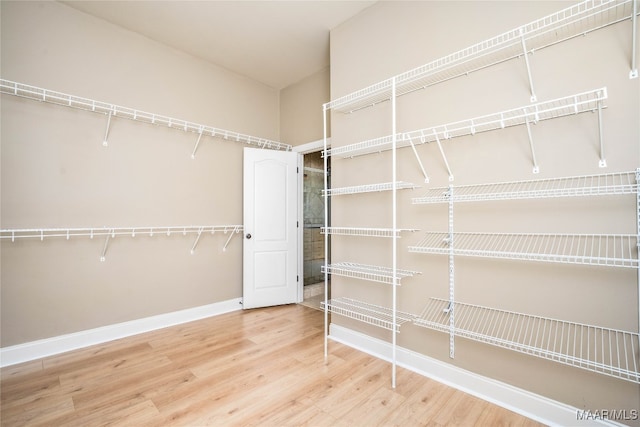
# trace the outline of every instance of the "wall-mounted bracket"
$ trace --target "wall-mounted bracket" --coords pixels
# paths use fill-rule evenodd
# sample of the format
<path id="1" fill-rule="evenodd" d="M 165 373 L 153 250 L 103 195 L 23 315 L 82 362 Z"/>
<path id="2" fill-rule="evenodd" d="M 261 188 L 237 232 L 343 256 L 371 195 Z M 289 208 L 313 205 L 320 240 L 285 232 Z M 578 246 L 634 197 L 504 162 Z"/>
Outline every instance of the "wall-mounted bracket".
<path id="1" fill-rule="evenodd" d="M 230 234 L 224 246 L 223 247 L 223 252 L 227 250 L 227 247 L 230 242 L 230 241 L 234 234 L 236 234 L 240 232 L 241 230 L 241 228 L 236 226 L 230 232 Z M 228 232 L 225 228 L 225 234 Z"/>
<path id="2" fill-rule="evenodd" d="M 603 168 L 608 166 L 607 165 L 604 152 L 603 130 L 602 111 L 602 100 L 597 100 L 598 122 L 599 137 L 600 149 L 600 154 L 599 167 Z"/>
<path id="3" fill-rule="evenodd" d="M 195 253 L 195 249 L 198 243 L 203 231 L 203 229 L 201 226 L 198 230 L 196 238 L 194 242 L 190 251 L 190 253 L 193 255 Z"/>
<path id="4" fill-rule="evenodd" d="M 526 65 L 527 71 L 530 87 L 531 96 L 530 101 L 535 103 L 537 99 L 535 92 L 531 73 L 528 55 L 525 39 L 524 32 L 524 28 L 520 28 L 521 41 L 525 63 Z"/>
<path id="5" fill-rule="evenodd" d="M 108 136 L 110 128 L 111 119 L 113 114 L 113 110 L 110 110 L 108 113 L 107 117 L 107 121 L 105 133 L 102 145 L 105 147 L 109 146 L 108 145 Z"/>
<path id="6" fill-rule="evenodd" d="M 437 131 L 434 130 L 434 134 L 438 147 L 443 159 L 448 172 L 449 177 L 449 181 L 453 181 L 455 179 L 454 178 L 449 165 L 445 154 L 442 147 L 440 139 L 438 135 Z M 445 138 L 448 136 L 448 131 L 447 133 L 446 129 L 444 134 Z"/>
<path id="7" fill-rule="evenodd" d="M 428 184 L 430 180 L 426 172 L 422 162 L 413 142 L 413 140 L 409 137 L 405 137 L 404 134 L 402 138 L 403 140 L 408 139 L 420 168 L 425 178 L 424 182 Z M 425 141 L 424 134 L 422 138 L 421 137 L 421 142 L 424 143 Z"/>
<path id="8" fill-rule="evenodd" d="M 195 159 L 195 154 L 197 150 L 203 134 L 203 130 L 201 126 L 198 132 L 198 136 L 194 147 L 190 158 Z"/>
<path id="9" fill-rule="evenodd" d="M 106 253 L 108 246 L 110 238 L 115 238 L 115 230 L 111 228 L 110 234 L 109 232 L 106 236 L 105 241 L 100 259 L 101 262 L 104 262 L 106 259 Z"/>
<path id="10" fill-rule="evenodd" d="M 539 166 L 538 166 L 533 142 L 530 122 L 528 117 L 525 117 L 525 121 L 527 130 L 528 137 L 531 153 L 532 154 L 533 168 L 532 172 L 535 174 L 539 174 Z"/>

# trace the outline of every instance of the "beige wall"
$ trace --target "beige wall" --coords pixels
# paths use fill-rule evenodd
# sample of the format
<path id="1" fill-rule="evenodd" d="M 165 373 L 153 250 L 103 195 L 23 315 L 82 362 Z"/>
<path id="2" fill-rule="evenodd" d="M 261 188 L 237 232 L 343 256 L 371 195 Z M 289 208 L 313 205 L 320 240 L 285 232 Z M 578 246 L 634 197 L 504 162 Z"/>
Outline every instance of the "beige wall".
<path id="1" fill-rule="evenodd" d="M 540 174 L 534 176 L 525 126 L 444 141 L 443 145 L 454 175 L 453 185 L 473 184 L 635 170 L 639 166 L 640 112 L 639 79 L 629 80 L 631 27 L 628 21 L 540 51 L 529 57 L 539 102 L 607 86 L 609 95 L 603 115 L 607 169 L 598 168 L 599 152 L 597 115 L 590 113 L 539 123 L 532 128 Z M 331 99 L 337 98 L 569 6 L 566 2 L 393 2 L 379 2 L 331 32 Z M 455 257 L 455 296 L 457 301 L 631 331 L 638 331 L 638 272 L 625 269 Z M 398 338 L 398 345 L 583 409 L 638 409 L 640 391 L 635 384 L 457 338 L 455 359 L 449 359 L 449 335 L 405 324 Z M 635 198 L 630 196 L 458 204 L 454 209 L 455 231 L 602 233 L 636 233 Z M 399 310 L 419 314 L 431 296 L 449 299 L 447 256 L 408 253 L 407 247 L 416 244 L 426 231 L 447 231 L 447 205 L 411 205 L 411 198 L 424 194 L 425 188 L 446 187 L 450 183 L 436 144 L 417 147 L 431 180 L 426 185 L 410 148 L 398 150 L 398 180 L 422 184 L 423 189 L 398 192 L 398 226 L 422 230 L 416 233 L 405 233 L 399 241 L 399 268 L 421 271 L 422 275 L 404 280 L 398 291 Z M 520 58 L 398 98 L 398 132 L 404 132 L 528 105 L 530 96 L 524 59 Z M 382 193 L 335 197 L 332 202 L 332 226 L 391 227 L 391 194 Z M 391 134 L 391 108 L 388 102 L 351 114 L 332 112 L 332 147 L 344 145 Z M 332 158 L 332 183 L 334 187 L 386 182 L 391 179 L 391 157 L 389 152 L 350 159 Z M 332 240 L 332 262 L 346 261 L 391 266 L 391 243 L 385 240 L 334 236 Z M 389 307 L 392 290 L 381 284 L 333 277 L 331 297 L 346 296 Z M 390 334 L 334 315 L 334 321 L 390 341 Z"/>
<path id="2" fill-rule="evenodd" d="M 295 146 L 319 140 L 323 138 L 322 104 L 329 101 L 330 90 L 329 79 L 330 75 L 328 67 L 282 90 L 280 95 L 281 99 L 280 133 L 282 141 Z"/>
<path id="3" fill-rule="evenodd" d="M 1 138 L 2 228 L 204 225 L 242 224 L 242 144 L 204 137 L 194 159 L 190 157 L 197 135 L 115 118 L 111 122 L 108 147 L 102 146 L 107 116 L 2 95 Z M 203 235 L 193 256 L 190 252 L 195 236 L 116 237 L 109 244 L 105 263 L 99 260 L 104 242 L 102 238 L 27 240 L 2 243 L 1 301 L 2 347 L 240 297 L 242 276 L 241 261 L 242 240 L 235 236 L 226 252 L 221 252 L 227 235 Z M 279 91 L 189 56 L 55 2 L 1 2 L 1 32 L 2 78 L 270 139 L 279 139 Z"/>

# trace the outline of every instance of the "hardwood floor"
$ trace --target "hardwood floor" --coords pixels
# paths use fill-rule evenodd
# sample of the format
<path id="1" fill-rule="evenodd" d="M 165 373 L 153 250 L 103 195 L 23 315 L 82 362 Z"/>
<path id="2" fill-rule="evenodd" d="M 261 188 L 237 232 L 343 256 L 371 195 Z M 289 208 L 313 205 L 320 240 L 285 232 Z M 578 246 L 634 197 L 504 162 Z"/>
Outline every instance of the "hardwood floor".
<path id="1" fill-rule="evenodd" d="M 398 368 L 397 389 L 390 388 L 390 364 L 343 345 L 331 342 L 327 365 L 323 357 L 323 313 L 298 304 L 230 313 L 2 369 L 0 418 L 2 426 L 96 426 L 101 425 L 158 426 L 241 425 L 252 426 L 343 426 L 492 425 L 536 426 L 536 422 L 404 369 Z"/>

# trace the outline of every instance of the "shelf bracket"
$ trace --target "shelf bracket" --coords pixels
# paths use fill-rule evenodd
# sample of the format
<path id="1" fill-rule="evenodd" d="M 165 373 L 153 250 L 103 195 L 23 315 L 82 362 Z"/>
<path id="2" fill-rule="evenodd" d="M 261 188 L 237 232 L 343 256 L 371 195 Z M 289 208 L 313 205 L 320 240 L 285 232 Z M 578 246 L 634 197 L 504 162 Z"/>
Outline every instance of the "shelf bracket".
<path id="1" fill-rule="evenodd" d="M 597 104 L 598 108 L 598 130 L 599 134 L 600 154 L 599 167 L 602 168 L 607 167 L 604 151 L 603 131 L 602 120 L 602 101 L 598 100 Z"/>
<path id="2" fill-rule="evenodd" d="M 235 228 L 231 231 L 229 236 L 224 246 L 223 247 L 223 252 L 226 252 L 228 246 L 233 235 L 239 233 L 239 227 L 233 227 Z M 225 233 L 226 235 L 227 231 L 225 228 Z"/>
<path id="3" fill-rule="evenodd" d="M 198 243 L 200 238 L 203 231 L 203 229 L 201 226 L 198 230 L 198 232 L 195 240 L 190 251 L 190 253 L 193 255 L 195 253 L 195 249 Z"/>
<path id="4" fill-rule="evenodd" d="M 537 99 L 534 88 L 528 56 L 524 34 L 522 26 L 520 29 L 521 41 L 523 52 L 525 62 L 527 70 L 530 87 L 531 96 L 530 101 L 534 103 Z"/>
<path id="5" fill-rule="evenodd" d="M 114 238 L 115 236 L 115 230 L 111 228 L 111 232 L 106 235 L 105 241 L 101 255 L 100 260 L 103 263 L 106 259 L 106 253 L 108 246 L 110 238 Z M 93 234 L 93 229 L 92 232 Z"/>
<path id="6" fill-rule="evenodd" d="M 530 122 L 528 117 L 529 116 L 525 115 L 525 122 L 526 124 L 529 143 L 532 156 L 533 166 L 533 173 L 538 175 L 539 171 L 539 167 L 537 163 L 535 151 L 533 141 Z"/>
<path id="7" fill-rule="evenodd" d="M 638 71 L 636 63 L 636 40 L 637 28 L 638 0 L 632 0 L 633 7 L 632 16 L 632 30 L 631 63 L 631 69 L 629 73 L 629 78 L 631 79 L 638 78 Z"/>
<path id="8" fill-rule="evenodd" d="M 203 134 L 203 130 L 201 126 L 198 133 L 197 141 L 196 142 L 193 150 L 191 156 L 192 159 L 195 159 L 195 154 L 197 150 Z"/>
<path id="9" fill-rule="evenodd" d="M 108 114 L 106 127 L 105 134 L 104 136 L 102 145 L 105 147 L 109 146 L 108 145 L 108 136 L 110 128 L 111 119 L 113 114 L 113 110 L 110 110 Z"/>
<path id="10" fill-rule="evenodd" d="M 413 140 L 409 137 L 407 137 L 403 136 L 403 139 L 408 139 L 409 142 L 412 148 L 414 154 L 421 170 L 425 178 L 425 183 L 429 183 L 429 178 L 426 172 L 422 162 L 413 142 Z M 424 136 L 422 142 L 424 143 Z"/>
<path id="11" fill-rule="evenodd" d="M 443 159 L 448 172 L 449 177 L 449 181 L 453 181 L 455 179 L 454 178 L 449 165 L 445 154 L 442 147 L 440 139 L 438 135 L 437 131 L 434 130 L 434 136 L 435 136 L 438 147 Z M 447 137 L 446 133 L 444 134 L 445 138 Z"/>

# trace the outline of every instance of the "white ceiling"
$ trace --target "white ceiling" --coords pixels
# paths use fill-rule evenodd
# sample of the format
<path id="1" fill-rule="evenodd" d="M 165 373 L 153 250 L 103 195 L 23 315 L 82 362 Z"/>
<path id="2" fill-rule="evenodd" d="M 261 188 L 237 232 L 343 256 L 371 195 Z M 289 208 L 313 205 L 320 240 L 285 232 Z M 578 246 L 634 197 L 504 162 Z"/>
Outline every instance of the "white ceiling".
<path id="1" fill-rule="evenodd" d="M 313 0 L 279 1 L 272 0 L 250 1 L 62 1 L 67 5 L 147 37 L 278 89 L 286 87 L 329 66 L 329 31 L 371 5 L 376 1 L 345 1 Z"/>

